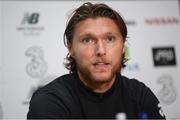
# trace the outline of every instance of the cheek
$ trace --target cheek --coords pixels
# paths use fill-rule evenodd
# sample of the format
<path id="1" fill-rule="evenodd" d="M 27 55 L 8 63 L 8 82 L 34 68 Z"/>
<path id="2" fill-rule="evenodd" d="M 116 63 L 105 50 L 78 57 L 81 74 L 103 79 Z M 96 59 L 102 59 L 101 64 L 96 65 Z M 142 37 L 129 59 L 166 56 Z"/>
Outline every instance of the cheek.
<path id="1" fill-rule="evenodd" d="M 80 47 L 79 48 L 75 50 L 75 59 L 81 62 L 86 62 L 90 60 L 92 58 L 93 54 L 93 49 L 91 48 L 86 48 L 82 47 L 84 48 Z"/>
<path id="2" fill-rule="evenodd" d="M 122 55 L 123 55 L 123 48 L 122 47 L 115 47 L 113 48 L 109 51 L 110 52 L 109 54 L 111 56 L 111 58 L 115 63 L 119 63 L 119 61 L 121 61 L 122 58 Z M 111 52 L 110 51 L 111 51 Z"/>

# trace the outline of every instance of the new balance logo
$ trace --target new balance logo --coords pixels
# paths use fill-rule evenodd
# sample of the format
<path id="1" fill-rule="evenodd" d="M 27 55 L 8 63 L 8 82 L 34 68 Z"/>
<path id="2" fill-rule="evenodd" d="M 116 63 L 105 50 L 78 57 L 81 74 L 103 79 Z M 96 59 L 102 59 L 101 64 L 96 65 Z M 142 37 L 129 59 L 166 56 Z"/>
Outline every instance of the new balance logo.
<path id="1" fill-rule="evenodd" d="M 24 16 L 23 21 L 22 19 L 22 24 L 28 23 L 29 24 L 37 24 L 39 19 L 39 15 L 40 17 L 39 13 L 31 13 L 33 14 L 26 13 Z"/>

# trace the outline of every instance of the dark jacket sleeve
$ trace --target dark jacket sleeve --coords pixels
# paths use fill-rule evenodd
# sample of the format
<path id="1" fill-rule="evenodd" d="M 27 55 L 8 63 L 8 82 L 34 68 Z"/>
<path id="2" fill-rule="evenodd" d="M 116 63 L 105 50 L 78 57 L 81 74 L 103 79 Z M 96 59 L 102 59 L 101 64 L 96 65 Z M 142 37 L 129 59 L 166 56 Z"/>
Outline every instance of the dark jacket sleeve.
<path id="1" fill-rule="evenodd" d="M 164 114 L 161 106 L 159 101 L 155 95 L 151 90 L 149 87 L 148 87 L 143 83 L 135 79 L 128 80 L 127 77 L 124 81 L 125 89 L 127 92 L 127 96 L 130 96 L 126 98 L 126 102 L 129 99 L 135 103 L 136 104 L 137 112 L 137 118 L 142 119 L 165 119 L 165 115 Z"/>
<path id="2" fill-rule="evenodd" d="M 27 115 L 27 119 L 37 119 L 41 118 L 45 119 L 60 118 L 66 118 L 68 115 L 68 111 L 65 105 L 64 103 L 63 105 L 63 101 L 59 100 L 55 95 L 46 93 L 37 93 L 33 95 L 31 100 L 30 102 L 29 111 Z"/>
<path id="3" fill-rule="evenodd" d="M 144 89 L 144 94 L 142 98 L 143 98 L 142 101 L 142 112 L 147 113 L 147 117 L 150 119 L 155 119 L 153 118 L 158 119 L 165 119 L 165 115 L 164 114 L 161 106 L 159 101 L 153 92 L 147 87 Z"/>

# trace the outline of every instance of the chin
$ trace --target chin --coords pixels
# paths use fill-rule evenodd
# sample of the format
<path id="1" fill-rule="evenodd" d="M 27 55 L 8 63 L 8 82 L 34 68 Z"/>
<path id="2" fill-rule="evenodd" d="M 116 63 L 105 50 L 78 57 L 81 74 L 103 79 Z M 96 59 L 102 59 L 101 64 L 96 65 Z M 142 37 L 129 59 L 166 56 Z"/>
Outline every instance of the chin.
<path id="1" fill-rule="evenodd" d="M 102 75 L 98 74 L 92 77 L 93 81 L 101 83 L 111 82 L 110 81 L 114 78 L 110 76 L 112 75 L 109 75 L 105 74 L 107 75 Z"/>

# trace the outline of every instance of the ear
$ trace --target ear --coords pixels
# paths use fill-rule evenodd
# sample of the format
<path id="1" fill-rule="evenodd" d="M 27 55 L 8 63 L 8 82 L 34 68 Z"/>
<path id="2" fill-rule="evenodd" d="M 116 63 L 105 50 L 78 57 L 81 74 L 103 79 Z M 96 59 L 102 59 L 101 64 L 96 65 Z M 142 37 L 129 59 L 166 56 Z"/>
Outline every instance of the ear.
<path id="1" fill-rule="evenodd" d="M 71 57 L 74 57 L 74 52 L 72 43 L 68 43 L 67 45 L 69 53 Z"/>
<path id="2" fill-rule="evenodd" d="M 124 43 L 123 45 L 123 53 L 125 53 L 125 48 L 126 50 Z"/>

